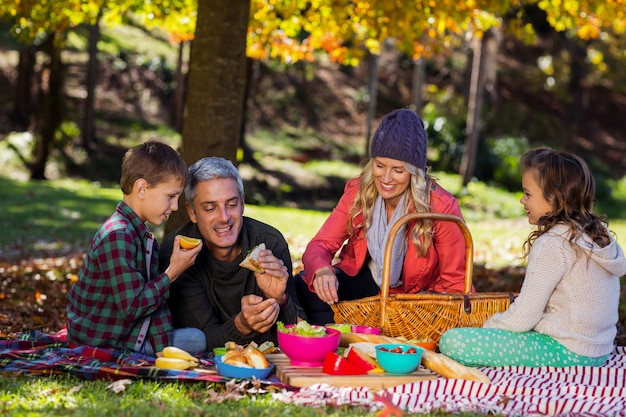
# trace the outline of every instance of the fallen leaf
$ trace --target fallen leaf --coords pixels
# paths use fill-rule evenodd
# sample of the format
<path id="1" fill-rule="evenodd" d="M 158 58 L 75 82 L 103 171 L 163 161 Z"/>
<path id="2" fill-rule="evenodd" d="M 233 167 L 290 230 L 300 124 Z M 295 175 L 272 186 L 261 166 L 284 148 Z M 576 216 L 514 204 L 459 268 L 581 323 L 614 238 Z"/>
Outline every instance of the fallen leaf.
<path id="1" fill-rule="evenodd" d="M 119 393 L 124 391 L 127 385 L 128 385 L 133 381 L 129 379 L 121 379 L 116 381 L 115 381 L 107 386 L 106 389 L 112 391 L 116 393 Z"/>

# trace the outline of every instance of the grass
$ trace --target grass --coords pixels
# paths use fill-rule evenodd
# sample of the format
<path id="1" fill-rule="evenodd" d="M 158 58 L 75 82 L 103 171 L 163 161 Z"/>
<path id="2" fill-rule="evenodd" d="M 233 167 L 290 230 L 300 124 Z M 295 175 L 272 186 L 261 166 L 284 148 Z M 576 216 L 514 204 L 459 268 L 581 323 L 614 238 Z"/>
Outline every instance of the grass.
<path id="1" fill-rule="evenodd" d="M 107 388 L 112 381 L 86 381 L 70 375 L 40 376 L 4 375 L 0 379 L 0 414 L 15 416 L 152 416 L 157 410 L 160 416 L 257 416 L 290 415 L 302 417 L 315 416 L 363 416 L 372 414 L 364 408 L 313 408 L 286 404 L 272 398 L 271 393 L 246 394 L 242 399 L 226 401 L 228 397 L 223 384 L 215 384 L 133 380 L 122 392 L 116 393 Z M 53 253 L 82 251 L 104 219 L 111 214 L 122 193 L 118 189 L 80 180 L 58 180 L 42 182 L 26 182 L 0 177 L 0 188 L 4 197 L 0 202 L 1 219 L 0 252 L 3 258 L 9 257 L 17 262 L 34 256 L 44 257 Z M 475 261 L 493 266 L 519 263 L 519 249 L 529 230 L 525 217 L 514 216 L 506 219 L 486 218 L 484 212 L 468 209 L 468 222 L 474 238 Z M 296 268 L 305 245 L 327 217 L 328 212 L 247 204 L 246 214 L 273 225 L 284 233 L 289 243 Z M 472 195 L 472 188 L 463 198 L 471 195 L 472 201 L 499 201 L 512 208 L 518 197 L 478 184 L 479 193 Z M 626 219 L 613 219 L 610 226 L 622 240 L 626 233 Z M 442 183 L 454 191 L 455 176 L 442 176 Z M 481 414 L 464 413 L 460 416 L 477 416 Z"/>
<path id="2" fill-rule="evenodd" d="M 356 417 L 373 415 L 370 411 L 362 407 L 337 406 L 333 407 L 306 407 L 284 403 L 273 399 L 271 393 L 248 394 L 240 398 L 229 397 L 229 390 L 222 385 L 193 382 L 189 383 L 140 380 L 134 380 L 120 392 L 113 391 L 109 386 L 112 381 L 85 381 L 69 375 L 57 375 L 49 377 L 31 377 L 21 376 L 9 377 L 5 375 L 0 380 L 0 414 L 15 417 L 48 416 L 113 417 L 153 417 L 157 412 L 160 417 L 187 417 L 192 416 L 237 417 L 293 416 L 302 417 Z M 454 414 L 461 417 L 474 417 L 483 415 L 472 413 Z M 435 417 L 450 415 L 441 411 L 426 415 Z M 407 416 L 425 415 L 406 413 Z"/>

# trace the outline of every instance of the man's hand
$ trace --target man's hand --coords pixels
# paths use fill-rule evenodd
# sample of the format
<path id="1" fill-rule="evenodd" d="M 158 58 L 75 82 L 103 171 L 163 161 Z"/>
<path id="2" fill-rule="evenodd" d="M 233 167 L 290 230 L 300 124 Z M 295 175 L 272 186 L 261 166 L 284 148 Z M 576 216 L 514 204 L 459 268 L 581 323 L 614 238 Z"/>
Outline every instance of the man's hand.
<path id="1" fill-rule="evenodd" d="M 282 260 L 274 256 L 271 250 L 267 249 L 261 251 L 259 254 L 258 260 L 260 264 L 264 269 L 264 273 L 255 272 L 255 276 L 259 287 L 267 298 L 273 298 L 281 305 L 285 299 L 285 292 L 289 275 L 287 269 Z"/>
<path id="2" fill-rule="evenodd" d="M 235 325 L 238 331 L 243 335 L 247 335 L 255 331 L 260 333 L 264 333 L 269 331 L 276 321 L 280 312 L 280 308 L 276 300 L 272 298 L 264 299 L 258 295 L 250 294 L 243 297 L 241 301 L 241 311 L 234 319 Z"/>
<path id="3" fill-rule="evenodd" d="M 338 302 L 338 295 L 337 291 L 339 286 L 337 277 L 332 267 L 324 267 L 316 271 L 313 282 L 313 286 L 318 297 L 323 301 L 330 305 Z"/>

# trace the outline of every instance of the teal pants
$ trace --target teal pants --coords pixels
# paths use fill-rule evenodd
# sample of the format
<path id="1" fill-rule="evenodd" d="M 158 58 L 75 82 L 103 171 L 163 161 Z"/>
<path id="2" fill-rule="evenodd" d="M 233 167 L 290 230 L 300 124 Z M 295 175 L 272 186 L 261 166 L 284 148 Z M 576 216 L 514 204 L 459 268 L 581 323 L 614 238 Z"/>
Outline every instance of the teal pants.
<path id="1" fill-rule="evenodd" d="M 532 367 L 551 366 L 557 367 L 578 366 L 600 366 L 605 363 L 609 355 L 598 357 L 589 357 L 578 355 L 571 351 L 551 337 L 533 331 L 521 333 L 498 329 L 480 328 L 457 328 L 446 331 L 442 336 L 439 343 L 439 348 L 442 353 L 465 365 L 472 366 L 505 366 L 516 365 Z"/>

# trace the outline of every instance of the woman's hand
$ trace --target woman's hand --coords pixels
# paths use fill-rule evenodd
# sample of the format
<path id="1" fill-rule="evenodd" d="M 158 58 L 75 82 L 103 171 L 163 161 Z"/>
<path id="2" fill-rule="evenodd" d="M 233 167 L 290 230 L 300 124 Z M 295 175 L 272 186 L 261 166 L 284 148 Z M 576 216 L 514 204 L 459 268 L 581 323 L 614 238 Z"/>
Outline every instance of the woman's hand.
<path id="1" fill-rule="evenodd" d="M 338 302 L 338 280 L 333 268 L 329 266 L 318 269 L 315 274 L 313 282 L 313 286 L 318 297 L 323 301 L 330 305 Z"/>

